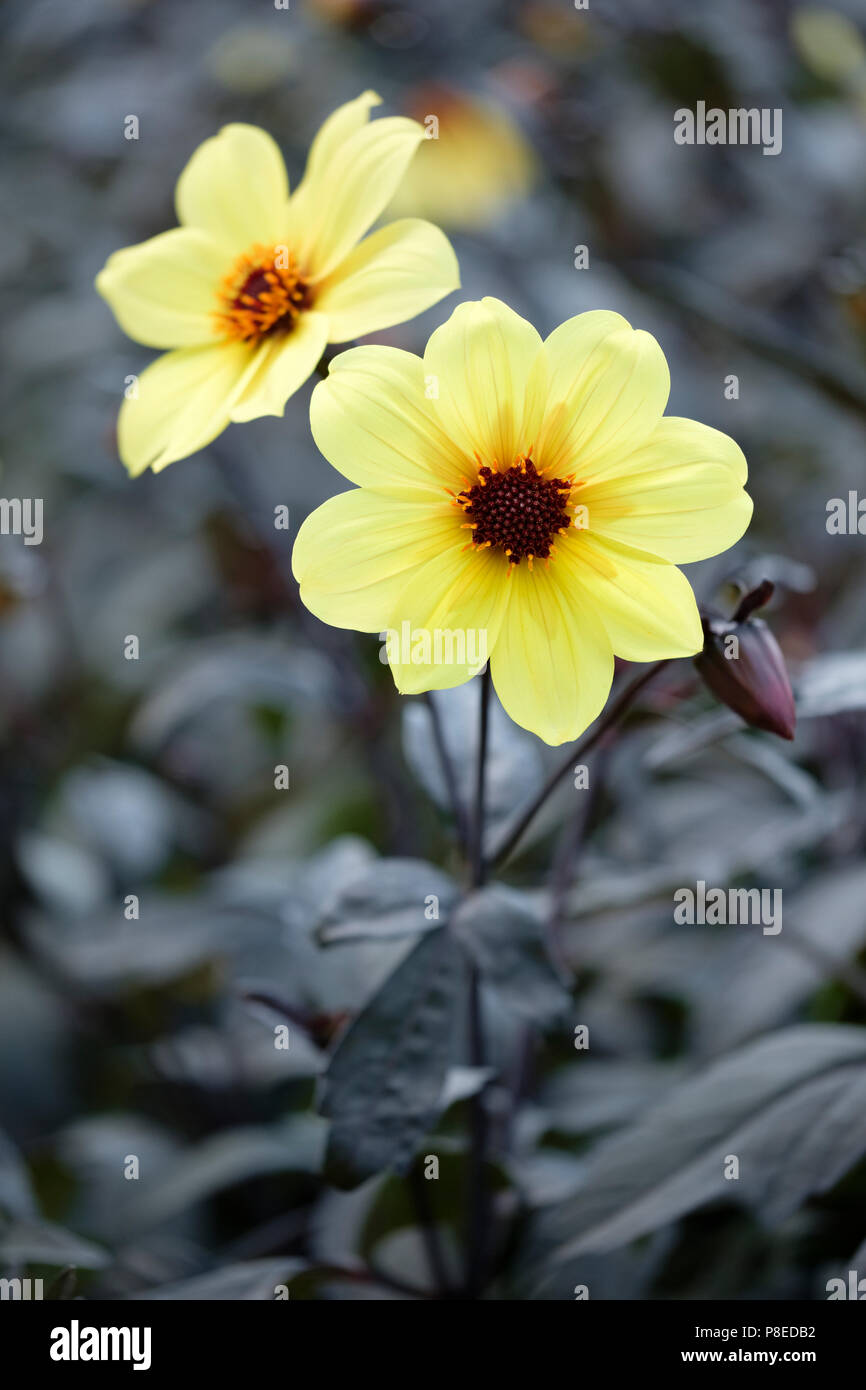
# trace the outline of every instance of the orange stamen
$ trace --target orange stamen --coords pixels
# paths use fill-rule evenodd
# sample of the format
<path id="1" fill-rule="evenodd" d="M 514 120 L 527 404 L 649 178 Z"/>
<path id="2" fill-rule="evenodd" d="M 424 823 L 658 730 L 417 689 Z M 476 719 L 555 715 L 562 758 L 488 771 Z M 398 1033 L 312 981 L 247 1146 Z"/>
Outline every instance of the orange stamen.
<path id="1" fill-rule="evenodd" d="M 218 292 L 218 307 L 214 315 L 219 336 L 254 344 L 273 333 L 285 333 L 292 329 L 300 313 L 311 306 L 311 290 L 293 254 L 285 246 L 268 247 L 256 245 L 240 256 L 224 279 Z"/>

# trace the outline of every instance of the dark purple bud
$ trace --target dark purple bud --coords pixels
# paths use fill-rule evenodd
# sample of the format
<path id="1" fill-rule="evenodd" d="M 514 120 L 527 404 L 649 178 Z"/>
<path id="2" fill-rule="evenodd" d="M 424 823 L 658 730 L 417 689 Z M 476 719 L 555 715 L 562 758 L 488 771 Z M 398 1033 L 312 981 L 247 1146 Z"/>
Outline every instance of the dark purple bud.
<path id="1" fill-rule="evenodd" d="M 736 713 L 748 724 L 793 740 L 796 721 L 795 704 L 782 652 L 773 634 L 764 621 L 751 616 L 755 609 L 767 602 L 774 587 L 767 581 L 743 597 L 732 619 L 704 618 L 704 649 L 693 661 L 705 683 L 718 699 Z"/>

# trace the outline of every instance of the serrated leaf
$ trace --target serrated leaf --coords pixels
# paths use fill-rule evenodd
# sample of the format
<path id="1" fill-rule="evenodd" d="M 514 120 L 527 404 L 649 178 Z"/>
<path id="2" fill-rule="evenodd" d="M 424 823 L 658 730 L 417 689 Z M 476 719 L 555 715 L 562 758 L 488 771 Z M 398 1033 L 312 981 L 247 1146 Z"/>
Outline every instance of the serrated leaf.
<path id="1" fill-rule="evenodd" d="M 561 1016 L 570 998 L 546 951 L 542 909 L 524 893 L 500 884 L 493 884 L 465 898 L 452 915 L 452 930 L 474 959 L 483 977 L 518 1014 L 547 1025 Z"/>
<path id="2" fill-rule="evenodd" d="M 643 1235 L 712 1200 L 745 1201 L 768 1223 L 778 1222 L 796 1210 L 810 1193 L 828 1191 L 866 1152 L 866 1029 L 847 1026 L 803 1025 L 778 1032 L 742 1049 L 672 1091 L 669 1098 L 594 1152 L 578 1195 L 559 1210 L 560 1227 L 570 1235 L 556 1253 L 561 1260 L 584 1251 L 608 1250 Z M 739 1180 L 727 1180 L 723 1174 L 730 1155 L 739 1159 Z"/>
<path id="3" fill-rule="evenodd" d="M 421 1140 L 435 1119 L 451 1057 L 453 1032 L 465 995 L 465 960 L 449 932 L 441 931 L 422 937 L 347 1030 L 333 1056 L 326 1078 L 322 1110 L 332 1121 L 325 1168 L 338 1186 L 349 1186 L 383 1170 L 406 1171 Z"/>

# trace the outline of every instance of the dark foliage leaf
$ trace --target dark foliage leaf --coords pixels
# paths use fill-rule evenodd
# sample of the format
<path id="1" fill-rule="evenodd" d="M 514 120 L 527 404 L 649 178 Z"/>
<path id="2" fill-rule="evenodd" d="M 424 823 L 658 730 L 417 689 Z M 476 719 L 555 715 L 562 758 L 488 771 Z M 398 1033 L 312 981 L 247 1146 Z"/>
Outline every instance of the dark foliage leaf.
<path id="1" fill-rule="evenodd" d="M 441 925 L 458 894 L 458 887 L 451 878 L 440 869 L 422 860 L 393 858 L 374 861 L 362 867 L 329 904 L 317 927 L 318 940 L 325 944 L 369 938 L 381 939 L 428 931 Z"/>
<path id="2" fill-rule="evenodd" d="M 110 1256 L 103 1248 L 54 1224 L 35 1219 L 22 1219 L 11 1222 L 0 1234 L 0 1265 L 43 1264 L 61 1267 L 73 1265 L 88 1269 L 101 1269 L 110 1263 Z"/>
<path id="3" fill-rule="evenodd" d="M 30 1217 L 36 1215 L 36 1206 L 27 1169 L 17 1149 L 5 1134 L 0 1130 L 0 1214 L 12 1217 Z"/>
<path id="4" fill-rule="evenodd" d="M 306 1268 L 305 1261 L 295 1258 L 284 1257 L 277 1259 L 265 1259 L 229 1265 L 202 1275 L 139 1293 L 133 1296 L 137 1300 L 203 1301 L 273 1301 L 275 1286 L 287 1283 Z"/>
<path id="5" fill-rule="evenodd" d="M 483 976 L 515 1011 L 539 1023 L 549 1024 L 559 1018 L 569 1003 L 569 996 L 546 951 L 542 913 L 526 894 L 500 884 L 494 884 L 466 898 L 455 911 L 451 928 L 474 959 Z"/>
<path id="6" fill-rule="evenodd" d="M 418 1180 L 424 1184 L 425 1206 L 431 1224 L 439 1230 L 444 1250 L 456 1255 L 462 1240 L 465 1216 L 468 1175 L 468 1160 L 465 1153 L 443 1152 L 435 1141 L 431 1141 L 431 1152 L 436 1152 L 439 1164 L 437 1177 L 428 1179 L 422 1176 Z M 381 1185 L 366 1214 L 360 1233 L 358 1247 L 363 1257 L 377 1259 L 377 1248 L 383 1242 L 390 1242 L 397 1232 L 417 1231 L 419 1220 L 418 1204 L 406 1178 L 401 1176 L 389 1176 Z M 490 1193 L 502 1194 L 511 1187 L 508 1176 L 498 1164 L 488 1160 L 484 1166 L 485 1187 Z M 453 1258 L 451 1273 L 456 1281 L 460 1277 L 459 1262 Z M 419 1173 L 424 1170 L 420 1156 L 416 1166 Z"/>
<path id="7" fill-rule="evenodd" d="M 746 1201 L 770 1224 L 790 1215 L 811 1193 L 828 1191 L 866 1151 L 866 1030 L 844 1026 L 803 1025 L 776 1033 L 742 1049 L 682 1085 L 641 1120 L 596 1150 L 579 1193 L 561 1209 L 562 1229 L 570 1234 L 558 1251 L 558 1257 L 613 1248 L 642 1235 L 711 1200 Z M 723 1174 L 730 1155 L 739 1160 L 739 1179 L 727 1180 Z"/>
<path id="8" fill-rule="evenodd" d="M 824 653 L 813 659 L 801 674 L 796 683 L 797 708 L 799 717 L 831 715 L 845 711 L 866 709 L 866 652 L 846 652 Z"/>
<path id="9" fill-rule="evenodd" d="M 129 1220 L 134 1227 L 154 1225 L 170 1218 L 219 1191 L 261 1175 L 288 1172 L 316 1172 L 320 1166 L 324 1145 L 324 1123 L 314 1115 L 292 1116 L 280 1127 L 235 1129 L 211 1136 L 181 1155 L 169 1166 L 164 1176 L 135 1201 Z"/>
<path id="10" fill-rule="evenodd" d="M 350 1026 L 334 1054 L 327 1074 L 322 1110 L 332 1121 L 326 1164 L 329 1177 L 345 1187 L 383 1170 L 406 1171 L 418 1144 L 435 1119 L 452 1051 L 453 1033 L 464 994 L 465 962 L 451 934 L 442 930 L 422 938 Z"/>

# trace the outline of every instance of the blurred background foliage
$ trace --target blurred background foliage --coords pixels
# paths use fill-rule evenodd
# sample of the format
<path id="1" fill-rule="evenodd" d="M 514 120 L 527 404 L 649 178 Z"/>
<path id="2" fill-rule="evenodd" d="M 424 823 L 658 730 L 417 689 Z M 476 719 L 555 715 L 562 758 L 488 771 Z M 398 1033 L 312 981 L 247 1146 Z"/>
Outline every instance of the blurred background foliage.
<path id="1" fill-rule="evenodd" d="M 288 10 L 230 0 L 34 0 L 3 6 L 3 358 L 0 451 L 3 496 L 44 498 L 45 544 L 0 538 L 0 823 L 2 827 L 0 983 L 0 1272 L 45 1274 L 55 1297 L 270 1298 L 279 1282 L 299 1298 L 414 1298 L 455 1286 L 464 1231 L 468 1105 L 483 1086 L 491 1116 L 489 1296 L 569 1300 L 581 1282 L 594 1298 L 814 1298 L 866 1236 L 866 974 L 864 537 L 827 534 L 827 502 L 863 485 L 866 415 L 866 13 L 856 0 L 803 8 L 783 0 L 594 0 L 581 12 L 567 0 L 292 0 Z M 275 135 L 297 180 L 309 140 L 330 109 L 370 86 L 394 109 L 441 120 L 394 206 L 445 224 L 460 256 L 464 299 L 497 294 L 548 332 L 569 314 L 609 306 L 658 336 L 673 369 L 671 409 L 731 432 L 749 458 L 756 520 L 736 552 L 688 571 L 702 599 L 730 609 L 735 590 L 770 577 L 778 587 L 768 616 L 795 676 L 800 726 L 790 747 L 720 711 L 684 662 L 651 689 L 614 750 L 593 765 L 591 805 L 568 778 L 514 855 L 481 913 L 449 934 L 422 912 L 431 893 L 446 912 L 461 879 L 426 704 L 397 698 L 374 639 L 326 631 L 297 606 L 289 570 L 290 537 L 271 528 L 274 506 L 289 505 L 293 525 L 343 484 L 313 448 L 303 390 L 277 418 L 234 428 L 203 454 L 131 484 L 115 456 L 114 423 L 124 384 L 151 356 L 123 338 L 91 284 L 108 253 L 173 225 L 173 182 L 194 147 L 227 120 L 258 122 Z M 675 926 L 671 893 L 697 881 L 784 888 L 784 931 Z M 517 819 L 558 757 L 495 713 L 488 787 L 493 840 Z M 783 108 L 783 151 L 674 146 L 673 111 L 696 104 Z M 491 1071 L 467 1068 L 456 938 L 482 954 Z M 445 738 L 468 789 L 478 698 L 473 687 L 436 698 Z M 437 988 L 412 1057 L 392 1044 L 420 982 Z M 418 351 L 457 298 L 375 339 Z M 724 1182 L 720 1154 L 747 1156 L 739 1183 Z M 440 1180 L 424 1183 L 414 1152 L 439 1156 Z M 322 1106 L 322 1078 L 337 1039 L 344 1039 Z M 275 765 L 290 768 L 290 790 L 274 790 Z M 123 659 L 126 635 L 139 636 L 140 660 Z M 127 115 L 139 117 L 140 139 L 123 138 Z M 589 1027 L 590 1050 L 574 1049 L 577 1026 Z M 399 1113 L 377 1113 L 384 1085 Z"/>

